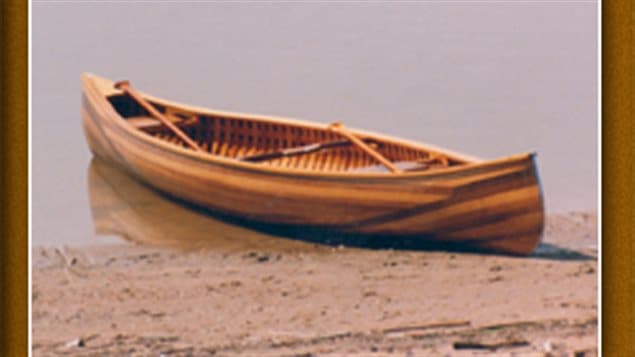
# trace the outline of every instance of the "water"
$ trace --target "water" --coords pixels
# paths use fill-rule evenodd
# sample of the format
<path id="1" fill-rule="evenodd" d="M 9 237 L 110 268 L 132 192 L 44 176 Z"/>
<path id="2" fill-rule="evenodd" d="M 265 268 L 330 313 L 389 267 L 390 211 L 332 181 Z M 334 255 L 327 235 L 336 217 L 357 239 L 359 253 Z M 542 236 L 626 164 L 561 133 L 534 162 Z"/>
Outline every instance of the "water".
<path id="1" fill-rule="evenodd" d="M 96 233 L 101 236 L 120 237 L 130 242 L 188 250 L 209 249 L 228 251 L 245 251 L 275 247 L 277 251 L 299 249 L 315 249 L 315 245 L 289 236 L 281 237 L 282 232 L 273 227 L 257 229 L 251 224 L 230 219 L 226 217 L 216 217 L 202 210 L 177 201 L 134 179 L 123 170 L 97 159 L 92 159 L 89 165 L 87 182 L 90 210 Z"/>
<path id="2" fill-rule="evenodd" d="M 130 79 L 135 87 L 157 96 L 205 107 L 294 117 L 326 123 L 339 119 L 347 125 L 438 145 L 485 158 L 494 158 L 526 151 L 536 151 L 548 212 L 597 209 L 597 15 L 595 2 L 458 2 L 434 3 L 316 4 L 128 3 L 33 2 L 32 118 L 33 236 L 34 245 L 71 244 L 92 244 L 106 241 L 95 237 L 89 199 L 88 175 L 91 156 L 84 139 L 80 123 L 80 72 L 87 71 L 114 79 Z"/>

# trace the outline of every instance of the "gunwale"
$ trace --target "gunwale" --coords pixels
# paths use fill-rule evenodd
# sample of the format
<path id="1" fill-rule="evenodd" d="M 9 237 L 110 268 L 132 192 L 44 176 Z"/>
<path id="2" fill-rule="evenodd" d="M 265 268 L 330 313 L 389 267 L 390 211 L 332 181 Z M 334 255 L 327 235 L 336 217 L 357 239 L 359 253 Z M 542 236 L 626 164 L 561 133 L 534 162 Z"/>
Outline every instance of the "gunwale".
<path id="1" fill-rule="evenodd" d="M 105 111 L 99 115 L 108 119 L 108 123 L 115 125 L 119 130 L 135 139 L 160 148 L 172 154 L 233 169 L 276 176 L 292 176 L 299 179 L 316 179 L 346 181 L 370 180 L 380 182 L 399 182 L 403 180 L 438 180 L 447 176 L 464 175 L 484 170 L 532 160 L 536 153 L 530 152 L 508 156 L 491 160 L 484 160 L 443 148 L 355 128 L 348 128 L 353 134 L 373 138 L 397 145 L 401 145 L 436 153 L 440 153 L 465 161 L 463 164 L 436 170 L 392 173 L 324 171 L 317 171 L 304 169 L 261 165 L 203 152 L 197 152 L 188 148 L 178 146 L 147 134 L 126 123 L 107 100 L 108 96 L 122 92 L 113 88 L 113 81 L 88 73 L 83 73 L 81 77 L 85 98 L 98 110 Z M 196 115 L 221 116 L 230 119 L 250 120 L 268 123 L 295 125 L 321 130 L 326 127 L 317 123 L 283 117 L 218 110 L 189 105 L 156 97 L 140 91 L 145 98 L 153 103 L 169 107 L 175 107 Z"/>

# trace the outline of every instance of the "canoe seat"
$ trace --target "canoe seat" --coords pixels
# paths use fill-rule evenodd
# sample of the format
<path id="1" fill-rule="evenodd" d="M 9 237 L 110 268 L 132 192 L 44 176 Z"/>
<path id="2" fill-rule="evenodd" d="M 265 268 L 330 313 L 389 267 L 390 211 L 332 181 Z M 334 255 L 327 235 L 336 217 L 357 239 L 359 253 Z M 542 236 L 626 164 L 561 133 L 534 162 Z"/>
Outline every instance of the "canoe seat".
<path id="1" fill-rule="evenodd" d="M 424 163 L 413 161 L 402 161 L 398 162 L 395 162 L 392 164 L 400 170 L 405 172 L 422 171 L 429 169 L 430 165 Z M 375 173 L 390 172 L 386 166 L 382 165 L 373 165 L 371 166 L 358 167 L 347 170 L 347 172 L 358 173 Z"/>
<path id="2" fill-rule="evenodd" d="M 164 127 L 164 126 L 159 120 L 152 117 L 145 116 L 126 117 L 126 121 L 134 127 L 138 129 L 158 129 Z M 174 117 L 168 116 L 167 118 L 172 122 L 180 126 L 185 125 L 196 124 L 196 118 L 188 119 L 183 119 L 179 117 Z"/>
<path id="3" fill-rule="evenodd" d="M 154 118 L 147 116 L 139 116 L 137 117 L 130 117 L 126 119 L 126 123 L 127 122 L 136 128 L 140 129 L 144 129 L 150 127 L 161 124 L 160 121 Z"/>

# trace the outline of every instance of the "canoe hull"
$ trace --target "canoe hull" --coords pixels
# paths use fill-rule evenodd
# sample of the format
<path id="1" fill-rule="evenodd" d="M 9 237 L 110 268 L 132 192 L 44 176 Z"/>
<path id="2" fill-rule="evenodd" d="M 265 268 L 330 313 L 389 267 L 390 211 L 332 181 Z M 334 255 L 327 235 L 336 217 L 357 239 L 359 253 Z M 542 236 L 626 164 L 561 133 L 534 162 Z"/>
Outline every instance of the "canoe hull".
<path id="1" fill-rule="evenodd" d="M 164 145 L 153 138 L 134 134 L 116 114 L 98 90 L 85 79 L 82 106 L 83 127 L 88 144 L 94 155 L 117 164 L 146 183 L 173 196 L 213 210 L 257 221 L 273 223 L 315 226 L 347 232 L 393 236 L 414 236 L 441 241 L 464 242 L 476 247 L 514 254 L 530 254 L 540 241 L 544 220 L 542 196 L 533 153 L 431 174 L 409 175 L 310 175 L 269 171 L 232 164 L 222 160 L 215 160 L 185 153 L 183 149 Z"/>

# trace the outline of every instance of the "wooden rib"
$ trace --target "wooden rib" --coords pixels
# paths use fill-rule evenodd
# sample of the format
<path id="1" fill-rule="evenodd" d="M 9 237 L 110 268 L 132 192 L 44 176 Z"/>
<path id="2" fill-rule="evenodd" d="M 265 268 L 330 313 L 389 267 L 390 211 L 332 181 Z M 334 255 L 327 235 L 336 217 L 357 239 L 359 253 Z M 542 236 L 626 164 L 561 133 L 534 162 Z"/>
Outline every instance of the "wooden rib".
<path id="1" fill-rule="evenodd" d="M 356 163 L 357 161 L 355 152 L 356 146 L 355 149 L 350 148 L 352 149 L 349 150 L 349 157 L 348 161 L 347 170 L 351 170 L 355 168 L 356 167 Z"/>
<path id="2" fill-rule="evenodd" d="M 239 142 L 236 147 L 235 153 L 231 156 L 234 158 L 237 158 L 242 156 L 244 151 L 246 150 L 246 147 Z"/>
<path id="3" fill-rule="evenodd" d="M 339 171 L 339 167 L 341 166 L 342 157 L 342 153 L 341 149 L 337 149 L 333 154 L 333 161 L 331 165 L 331 170 L 336 172 Z"/>
<path id="4" fill-rule="evenodd" d="M 338 159 L 338 152 L 336 151 L 332 151 L 328 153 L 327 152 L 326 171 L 327 171 L 331 172 L 336 171 L 336 167 Z"/>
<path id="5" fill-rule="evenodd" d="M 347 168 L 347 164 L 349 156 L 348 155 L 348 150 L 344 149 L 341 151 L 340 163 L 338 167 L 338 171 L 342 172 L 346 170 Z"/>
<path id="6" fill-rule="evenodd" d="M 310 167 L 311 170 L 317 171 L 319 170 L 319 166 L 321 159 L 321 152 L 320 154 L 319 152 L 312 155 L 311 156 L 312 159 L 310 163 L 311 166 Z"/>
<path id="7" fill-rule="evenodd" d="M 303 155 L 305 156 L 296 156 L 295 159 L 295 164 L 294 162 L 295 168 L 301 169 L 304 169 L 304 164 L 306 160 L 308 155 Z"/>
<path id="8" fill-rule="evenodd" d="M 362 164 L 361 167 L 365 167 L 369 166 L 373 163 L 372 161 L 372 157 L 371 157 L 366 153 L 362 151 L 361 153 L 360 151 L 360 159 Z"/>
<path id="9" fill-rule="evenodd" d="M 310 170 L 311 168 L 311 164 L 312 160 L 314 157 L 314 155 L 309 155 L 305 157 L 304 158 L 302 165 L 302 168 L 306 170 Z"/>
<path id="10" fill-rule="evenodd" d="M 208 150 L 208 152 L 213 153 L 214 145 L 214 143 L 217 139 L 217 133 L 214 128 L 215 122 L 216 122 L 216 118 L 211 117 L 213 118 L 209 118 L 208 123 L 208 133 L 209 131 L 208 138 L 209 145 Z"/>
<path id="11" fill-rule="evenodd" d="M 235 142 L 235 140 L 232 140 L 232 141 L 229 145 L 227 153 L 227 157 L 231 158 L 235 158 L 236 156 L 237 150 L 238 152 L 239 147 L 238 143 Z"/>
<path id="12" fill-rule="evenodd" d="M 326 160 L 326 155 L 322 152 L 319 153 L 317 164 L 317 170 L 320 171 L 324 171 Z"/>
<path id="13" fill-rule="evenodd" d="M 306 169 L 308 168 L 307 165 L 309 158 L 310 155 L 305 155 L 307 156 L 299 156 L 298 158 L 297 167 L 302 169 Z"/>
<path id="14" fill-rule="evenodd" d="M 221 135 L 220 122 L 221 118 L 217 117 L 214 118 L 213 129 L 213 136 L 214 136 L 212 148 L 210 151 L 213 154 L 218 154 L 219 148 L 221 141 Z"/>
<path id="15" fill-rule="evenodd" d="M 255 146 L 256 145 L 250 145 L 247 150 L 243 155 L 244 156 L 251 156 L 256 154 L 258 150 Z"/>
<path id="16" fill-rule="evenodd" d="M 309 170 L 314 170 L 315 168 L 315 164 L 318 153 L 313 153 L 307 156 L 306 164 L 305 168 Z M 309 143 L 314 142 L 316 141 L 316 137 L 314 136 L 314 132 L 316 132 L 312 129 L 305 129 L 307 130 L 303 130 L 303 135 Z"/>
<path id="17" fill-rule="evenodd" d="M 318 154 L 312 154 L 307 156 L 304 168 L 307 170 L 315 170 L 315 164 Z"/>
<path id="18" fill-rule="evenodd" d="M 233 137 L 232 138 L 232 134 L 234 134 L 233 125 L 233 120 L 229 119 L 226 119 L 225 124 L 225 141 L 227 144 L 227 148 L 225 154 L 224 152 L 224 156 L 229 157 L 233 157 L 231 155 L 235 148 L 235 141 Z"/>
<path id="19" fill-rule="evenodd" d="M 237 143 L 233 140 L 232 140 L 228 146 L 228 148 L 226 156 L 230 158 L 234 158 L 235 157 L 239 147 Z"/>
<path id="20" fill-rule="evenodd" d="M 321 171 L 324 157 L 322 152 L 318 152 L 317 154 L 316 152 L 315 158 L 314 169 L 317 171 Z M 322 139 L 321 135 L 322 131 L 316 130 L 314 130 L 313 133 L 314 141 L 321 141 Z"/>
<path id="21" fill-rule="evenodd" d="M 328 156 L 323 152 L 320 152 L 318 160 L 318 171 L 324 171 L 325 169 L 326 160 Z"/>
<path id="22" fill-rule="evenodd" d="M 226 156 L 227 151 L 228 147 L 228 145 L 227 141 L 222 141 L 224 142 L 219 143 L 218 153 L 217 154 L 221 156 Z"/>
<path id="23" fill-rule="evenodd" d="M 344 157 L 342 156 L 343 152 L 341 148 L 339 148 L 333 153 L 334 157 L 334 162 L 332 167 L 332 171 L 339 172 L 342 165 L 343 159 Z"/>
<path id="24" fill-rule="evenodd" d="M 345 150 L 345 160 L 344 162 L 343 171 L 346 171 L 350 169 L 351 165 L 351 152 L 350 148 L 347 148 L 346 152 Z"/>
<path id="25" fill-rule="evenodd" d="M 332 152 L 327 154 L 326 169 L 326 171 L 335 171 L 335 169 L 334 168 L 337 162 L 338 156 L 337 157 L 337 152 Z"/>
<path id="26" fill-rule="evenodd" d="M 343 156 L 342 164 L 340 168 L 341 171 L 345 171 L 348 170 L 350 161 L 350 150 L 347 148 L 342 152 Z"/>
<path id="27" fill-rule="evenodd" d="M 288 167 L 289 165 L 290 158 L 286 156 L 280 159 L 280 166 L 283 167 Z"/>
<path id="28" fill-rule="evenodd" d="M 291 168 L 297 168 L 298 160 L 299 162 L 299 157 L 297 156 L 291 156 L 290 158 L 289 156 L 288 167 Z M 294 142 L 290 142 L 291 145 Z"/>
<path id="29" fill-rule="evenodd" d="M 340 160 L 341 158 L 339 150 L 337 150 L 333 152 L 331 157 L 331 161 L 329 165 L 329 171 L 337 172 L 338 171 L 338 167 L 340 164 Z"/>

